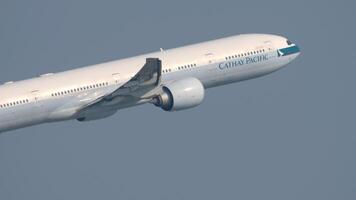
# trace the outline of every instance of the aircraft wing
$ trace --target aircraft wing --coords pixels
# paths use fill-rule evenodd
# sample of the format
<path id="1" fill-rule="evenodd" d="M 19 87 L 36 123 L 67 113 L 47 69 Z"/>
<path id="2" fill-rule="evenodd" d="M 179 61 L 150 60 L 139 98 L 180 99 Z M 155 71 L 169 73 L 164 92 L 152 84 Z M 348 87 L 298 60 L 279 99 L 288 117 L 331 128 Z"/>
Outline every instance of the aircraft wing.
<path id="1" fill-rule="evenodd" d="M 113 92 L 105 97 L 106 100 L 109 100 L 118 96 L 127 96 L 125 95 L 133 96 L 137 96 L 137 94 L 145 93 L 159 85 L 161 80 L 161 62 L 162 61 L 157 58 L 147 58 L 145 64 L 136 75 L 123 85 Z"/>
<path id="2" fill-rule="evenodd" d="M 162 66 L 161 64 L 161 60 L 157 58 L 147 58 L 146 62 L 142 68 L 128 81 L 113 91 L 108 94 L 104 94 L 94 99 L 89 103 L 81 108 L 77 112 L 79 116 L 86 112 L 90 110 L 94 110 L 115 105 L 120 104 L 134 103 L 142 99 L 141 97 L 145 94 L 159 86 L 161 81 L 161 71 Z"/>

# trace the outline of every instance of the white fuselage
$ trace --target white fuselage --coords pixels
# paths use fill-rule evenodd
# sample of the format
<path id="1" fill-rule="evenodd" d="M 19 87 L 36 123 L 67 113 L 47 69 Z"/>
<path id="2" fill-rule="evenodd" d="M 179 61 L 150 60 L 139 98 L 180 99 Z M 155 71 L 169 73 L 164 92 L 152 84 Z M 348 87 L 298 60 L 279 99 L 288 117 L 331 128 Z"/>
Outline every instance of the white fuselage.
<path id="1" fill-rule="evenodd" d="M 206 89 L 212 87 L 258 77 L 276 71 L 290 62 L 300 54 L 298 47 L 283 37 L 263 34 L 245 34 L 196 44 L 133 57 L 111 62 L 53 74 L 47 74 L 36 78 L 15 82 L 6 83 L 0 86 L 0 132 L 32 125 L 49 122 L 73 119 L 77 118 L 76 112 L 84 106 L 89 104 L 99 97 L 114 91 L 121 85 L 129 80 L 142 68 L 147 58 L 159 58 L 162 62 L 162 74 L 161 83 L 164 84 L 189 77 L 193 77 L 199 79 Z M 144 99 L 137 102 L 112 103 L 110 107 L 114 113 L 119 109 L 148 102 Z M 98 111 L 98 117 L 102 114 Z"/>

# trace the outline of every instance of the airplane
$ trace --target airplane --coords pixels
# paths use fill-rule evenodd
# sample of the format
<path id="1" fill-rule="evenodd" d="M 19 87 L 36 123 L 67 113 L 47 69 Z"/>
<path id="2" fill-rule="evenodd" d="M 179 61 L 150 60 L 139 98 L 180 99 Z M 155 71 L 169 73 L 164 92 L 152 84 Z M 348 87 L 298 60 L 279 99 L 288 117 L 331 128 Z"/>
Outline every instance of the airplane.
<path id="1" fill-rule="evenodd" d="M 35 78 L 14 82 L 6 82 L 0 86 L 0 132 L 26 127 L 43 123 L 67 120 L 90 121 L 105 118 L 113 115 L 120 109 L 150 103 L 167 111 L 177 111 L 192 108 L 201 104 L 204 98 L 205 89 L 259 77 L 281 69 L 299 56 L 301 52 L 298 46 L 286 38 L 281 36 L 268 34 L 242 34 L 171 49 L 161 49 L 156 52 L 95 65 L 57 73 L 48 73 Z"/>

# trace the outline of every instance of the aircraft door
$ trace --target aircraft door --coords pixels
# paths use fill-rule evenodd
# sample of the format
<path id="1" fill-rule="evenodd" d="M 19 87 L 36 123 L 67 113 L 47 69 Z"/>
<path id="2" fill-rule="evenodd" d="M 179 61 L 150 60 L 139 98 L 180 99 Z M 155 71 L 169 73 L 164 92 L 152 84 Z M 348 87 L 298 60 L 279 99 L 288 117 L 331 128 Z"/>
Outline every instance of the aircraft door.
<path id="1" fill-rule="evenodd" d="M 204 58 L 206 65 L 210 65 L 214 63 L 215 59 L 215 57 L 213 53 L 206 53 L 205 55 L 204 53 Z"/>
<path id="2" fill-rule="evenodd" d="M 35 108 L 40 109 L 42 111 L 44 111 L 43 102 L 43 100 L 39 90 L 33 90 L 32 89 L 31 94 L 32 99 L 29 100 L 32 101 L 35 106 Z"/>
<path id="3" fill-rule="evenodd" d="M 112 76 L 112 78 L 115 84 L 119 84 L 120 82 L 120 73 L 113 73 Z"/>
<path id="4" fill-rule="evenodd" d="M 214 85 L 222 78 L 223 74 L 221 74 L 221 70 L 219 70 L 218 65 L 218 63 L 216 63 L 216 58 L 214 54 L 212 53 L 207 53 L 203 55 L 205 56 L 204 57 L 205 63 L 206 68 L 202 70 L 206 70 L 208 73 L 205 75 L 207 76 L 206 79 L 208 80 L 208 84 Z"/>
<path id="5" fill-rule="evenodd" d="M 276 50 L 272 42 L 270 41 L 265 41 L 263 46 L 264 48 L 264 50 L 265 48 L 267 52 L 277 52 L 274 50 Z M 273 58 L 277 57 L 277 53 L 269 53 L 269 58 Z"/>

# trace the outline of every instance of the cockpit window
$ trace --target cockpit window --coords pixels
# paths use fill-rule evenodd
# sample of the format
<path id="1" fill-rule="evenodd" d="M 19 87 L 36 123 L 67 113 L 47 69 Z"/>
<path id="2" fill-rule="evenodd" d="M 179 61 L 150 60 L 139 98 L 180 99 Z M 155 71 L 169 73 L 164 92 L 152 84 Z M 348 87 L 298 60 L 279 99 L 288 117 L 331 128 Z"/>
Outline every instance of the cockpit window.
<path id="1" fill-rule="evenodd" d="M 290 45 L 294 44 L 289 40 L 287 40 L 287 44 Z"/>

